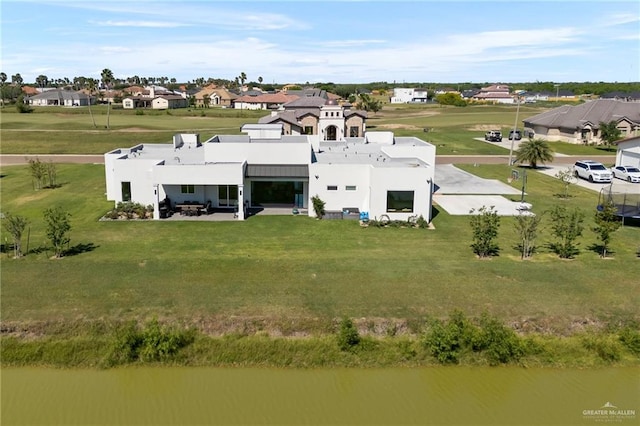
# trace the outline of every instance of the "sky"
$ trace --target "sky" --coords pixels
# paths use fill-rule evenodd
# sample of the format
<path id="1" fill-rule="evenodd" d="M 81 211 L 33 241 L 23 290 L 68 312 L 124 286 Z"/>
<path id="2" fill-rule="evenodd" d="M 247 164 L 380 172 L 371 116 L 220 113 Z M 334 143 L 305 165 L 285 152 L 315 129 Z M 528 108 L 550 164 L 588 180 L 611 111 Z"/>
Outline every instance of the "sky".
<path id="1" fill-rule="evenodd" d="M 244 72 L 248 80 L 274 84 L 305 83 L 432 82 L 436 83 L 477 82 L 635 82 L 640 81 L 640 2 L 636 1 L 365 1 L 269 1 L 112 1 L 108 0 L 62 1 L 0 0 L 1 47 L 0 70 L 10 77 L 19 72 L 26 83 L 34 82 L 38 75 L 46 75 L 50 79 L 80 76 L 99 78 L 102 69 L 109 68 L 117 79 L 131 76 L 176 78 L 178 82 L 194 81 L 198 77 L 232 79 Z"/>

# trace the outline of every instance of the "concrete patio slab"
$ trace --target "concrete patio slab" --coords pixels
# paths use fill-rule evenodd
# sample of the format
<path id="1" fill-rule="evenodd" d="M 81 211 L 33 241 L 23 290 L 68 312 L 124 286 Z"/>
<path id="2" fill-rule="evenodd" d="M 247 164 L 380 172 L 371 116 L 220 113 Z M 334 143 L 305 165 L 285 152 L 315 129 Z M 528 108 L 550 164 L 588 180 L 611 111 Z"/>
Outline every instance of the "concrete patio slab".
<path id="1" fill-rule="evenodd" d="M 434 203 L 443 208 L 448 213 L 452 215 L 469 215 L 472 209 L 478 210 L 484 206 L 488 207 L 493 206 L 499 216 L 514 216 L 522 214 L 534 214 L 530 211 L 526 210 L 521 210 L 522 204 L 520 201 L 512 201 L 500 195 L 466 195 L 462 196 L 452 195 L 436 195 L 434 197 Z"/>
<path id="2" fill-rule="evenodd" d="M 497 180 L 489 179 L 484 179 L 462 170 L 450 164 L 439 164 L 435 166 L 435 175 L 434 179 L 436 185 L 435 194 L 485 194 L 494 195 L 498 194 L 513 195 L 522 193 L 519 190 Z"/>

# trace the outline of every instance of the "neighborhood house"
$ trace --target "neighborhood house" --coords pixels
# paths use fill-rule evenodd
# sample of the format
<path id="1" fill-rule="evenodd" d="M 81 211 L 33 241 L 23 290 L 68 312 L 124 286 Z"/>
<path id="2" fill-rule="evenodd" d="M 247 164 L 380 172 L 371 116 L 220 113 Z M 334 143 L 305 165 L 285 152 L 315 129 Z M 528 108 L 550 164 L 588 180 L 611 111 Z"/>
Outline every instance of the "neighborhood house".
<path id="1" fill-rule="evenodd" d="M 171 144 L 142 144 L 129 148 L 118 149 L 105 154 L 106 196 L 115 203 L 129 201 L 153 206 L 155 219 L 163 218 L 162 208 L 175 208 L 188 202 L 213 209 L 233 209 L 238 220 L 245 220 L 247 208 L 287 207 L 300 211 L 308 210 L 308 216 L 315 216 L 310 198 L 317 196 L 324 201 L 326 211 L 358 213 L 375 219 L 385 215 L 391 220 L 405 220 L 421 216 L 430 222 L 436 147 L 415 137 L 395 137 L 392 132 L 367 132 L 357 137 L 344 137 L 343 132 L 334 130 L 311 134 L 284 134 L 284 123 L 243 125 L 243 135 L 217 135 L 201 143 L 198 134 L 176 134 Z M 343 121 L 339 128 L 344 129 L 344 116 Z"/>

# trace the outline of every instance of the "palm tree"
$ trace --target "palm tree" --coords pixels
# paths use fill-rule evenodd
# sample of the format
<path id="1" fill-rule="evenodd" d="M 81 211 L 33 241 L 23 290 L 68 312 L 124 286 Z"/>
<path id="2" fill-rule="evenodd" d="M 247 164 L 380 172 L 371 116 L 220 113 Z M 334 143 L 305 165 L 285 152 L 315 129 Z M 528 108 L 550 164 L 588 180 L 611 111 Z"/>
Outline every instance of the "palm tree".
<path id="1" fill-rule="evenodd" d="M 553 159 L 553 152 L 546 141 L 541 139 L 531 139 L 521 143 L 516 155 L 516 161 L 521 163 L 525 162 L 529 164 L 531 168 L 536 169 L 539 163 L 551 162 Z"/>
<path id="2" fill-rule="evenodd" d="M 2 106 L 4 107 L 5 92 L 4 87 L 8 77 L 7 78 L 7 74 L 3 72 L 0 72 L 0 80 L 1 86 L 0 91 L 1 89 Z"/>
<path id="3" fill-rule="evenodd" d="M 96 80 L 92 78 L 87 78 L 85 81 L 85 85 L 89 92 L 89 94 L 88 105 L 90 114 L 94 128 L 98 127 L 96 125 L 94 116 L 93 116 L 91 107 L 92 99 L 93 94 L 96 88 Z"/>
<path id="4" fill-rule="evenodd" d="M 109 69 L 103 69 L 102 73 L 101 74 L 101 79 L 104 86 L 106 87 L 107 91 L 109 91 L 110 86 L 114 79 L 113 72 Z M 110 117 L 110 105 L 111 103 L 108 99 L 107 104 L 107 124 L 106 126 L 108 130 L 110 127 L 109 119 Z"/>

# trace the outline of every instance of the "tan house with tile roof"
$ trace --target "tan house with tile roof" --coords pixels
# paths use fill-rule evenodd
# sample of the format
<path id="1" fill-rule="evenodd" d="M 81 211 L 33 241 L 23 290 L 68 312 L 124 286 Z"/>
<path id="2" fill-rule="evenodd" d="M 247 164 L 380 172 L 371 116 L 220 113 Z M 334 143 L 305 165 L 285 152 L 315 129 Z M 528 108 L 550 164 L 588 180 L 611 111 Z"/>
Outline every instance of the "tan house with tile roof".
<path id="1" fill-rule="evenodd" d="M 284 135 L 320 135 L 322 140 L 326 141 L 341 140 L 347 137 L 363 137 L 366 129 L 366 121 L 367 115 L 365 111 L 355 110 L 341 106 L 334 100 L 330 100 L 320 97 L 303 97 L 285 104 L 281 110 L 272 112 L 269 116 L 263 117 L 259 120 L 259 124 L 282 124 Z"/>
<path id="2" fill-rule="evenodd" d="M 592 100 L 579 105 L 564 105 L 523 120 L 524 126 L 534 131 L 536 136 L 542 139 L 575 143 L 601 143 L 599 131 L 599 122 L 605 122 L 616 121 L 618 129 L 620 129 L 623 138 L 636 136 L 640 135 L 640 102 L 628 102 L 610 99 Z"/>
<path id="3" fill-rule="evenodd" d="M 209 85 L 194 95 L 197 107 L 204 107 L 205 103 L 205 97 L 209 96 L 209 106 L 216 106 L 231 107 L 238 96 L 230 92 L 224 88 L 218 87 L 215 85 Z"/>
<path id="4" fill-rule="evenodd" d="M 282 92 L 272 94 L 261 94 L 256 96 L 248 95 L 244 95 L 235 99 L 233 103 L 235 109 L 255 110 L 264 109 L 277 109 L 281 107 L 285 104 L 299 98 L 297 95 L 289 95 Z"/>

